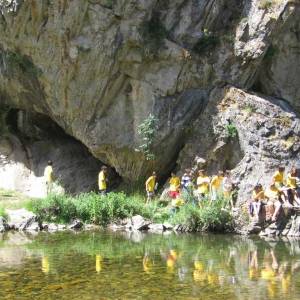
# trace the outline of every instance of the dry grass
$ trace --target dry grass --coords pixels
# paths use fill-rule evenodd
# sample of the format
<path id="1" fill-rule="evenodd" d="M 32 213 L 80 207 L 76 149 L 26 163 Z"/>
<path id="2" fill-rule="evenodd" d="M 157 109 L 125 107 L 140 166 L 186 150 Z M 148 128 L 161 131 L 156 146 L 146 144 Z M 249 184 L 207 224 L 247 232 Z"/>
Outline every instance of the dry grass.
<path id="1" fill-rule="evenodd" d="M 5 209 L 18 209 L 24 207 L 27 202 L 28 202 L 29 198 L 17 192 L 13 191 L 6 190 L 0 189 L 0 206 Z"/>

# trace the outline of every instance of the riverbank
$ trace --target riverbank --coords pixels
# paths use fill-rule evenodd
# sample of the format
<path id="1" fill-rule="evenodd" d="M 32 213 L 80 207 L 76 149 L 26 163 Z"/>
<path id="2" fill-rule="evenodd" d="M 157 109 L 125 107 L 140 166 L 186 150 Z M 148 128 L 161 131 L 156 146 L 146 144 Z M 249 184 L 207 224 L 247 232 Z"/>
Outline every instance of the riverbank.
<path id="1" fill-rule="evenodd" d="M 85 223 L 90 225 L 87 227 L 97 226 L 106 228 L 107 227 L 117 230 L 152 230 L 156 231 L 174 230 L 184 232 L 198 232 L 202 231 L 221 232 L 232 232 L 234 228 L 233 223 L 233 217 L 231 211 L 225 207 L 228 205 L 222 199 L 212 202 L 204 200 L 200 206 L 188 201 L 184 205 L 179 208 L 175 208 L 168 202 L 157 199 L 148 204 L 145 203 L 145 198 L 139 194 L 127 195 L 124 193 L 110 193 L 105 196 L 101 196 L 95 193 L 87 193 L 72 197 L 69 195 L 51 195 L 42 199 L 28 199 L 24 200 L 22 209 L 17 212 L 7 207 L 3 216 L 7 220 L 7 224 L 12 228 L 23 228 L 27 227 L 31 230 L 48 230 L 45 228 L 53 228 L 57 227 L 66 229 L 76 227 L 76 229 L 83 228 Z M 25 225 L 12 224 L 13 219 L 27 220 Z"/>

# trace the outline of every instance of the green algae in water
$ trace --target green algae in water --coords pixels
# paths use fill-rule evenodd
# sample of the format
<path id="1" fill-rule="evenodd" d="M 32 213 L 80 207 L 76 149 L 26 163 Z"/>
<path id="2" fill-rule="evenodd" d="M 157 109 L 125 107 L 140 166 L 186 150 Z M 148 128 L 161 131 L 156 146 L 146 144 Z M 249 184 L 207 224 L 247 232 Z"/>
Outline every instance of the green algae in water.
<path id="1" fill-rule="evenodd" d="M 204 235 L 157 235 L 138 233 L 81 232 L 77 233 L 68 232 L 49 234 L 43 233 L 33 236 L 15 232 L 10 232 L 3 235 L 0 245 L 0 299 L 146 299 L 300 299 L 300 240 L 267 241 L 236 236 Z"/>

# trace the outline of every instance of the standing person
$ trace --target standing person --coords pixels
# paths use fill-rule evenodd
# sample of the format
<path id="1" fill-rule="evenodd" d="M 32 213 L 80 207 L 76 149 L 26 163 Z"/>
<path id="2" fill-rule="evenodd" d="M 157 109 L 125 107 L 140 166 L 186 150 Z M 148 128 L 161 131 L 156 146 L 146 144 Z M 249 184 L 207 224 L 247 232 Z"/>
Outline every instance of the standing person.
<path id="1" fill-rule="evenodd" d="M 233 204 L 232 194 L 234 187 L 234 183 L 231 177 L 231 173 L 230 170 L 226 170 L 225 173 L 223 180 L 223 194 L 225 198 L 229 199 L 231 207 L 234 208 L 234 202 Z"/>
<path id="2" fill-rule="evenodd" d="M 187 190 L 188 190 L 191 185 L 191 181 L 190 170 L 185 170 L 185 172 L 182 177 L 181 180 L 181 185 L 182 189 Z"/>
<path id="3" fill-rule="evenodd" d="M 105 195 L 107 192 L 107 167 L 102 165 L 101 170 L 99 173 L 98 180 L 98 185 L 100 194 Z"/>
<path id="4" fill-rule="evenodd" d="M 218 175 L 213 176 L 212 180 L 211 181 L 210 187 L 211 191 L 211 200 L 216 200 L 219 194 L 220 195 L 222 192 L 222 184 L 224 177 L 224 172 L 219 170 Z"/>
<path id="5" fill-rule="evenodd" d="M 46 185 L 46 193 L 47 195 L 51 194 L 53 186 L 54 179 L 53 164 L 51 160 L 49 160 L 46 167 L 44 171 L 44 177 Z"/>
<path id="6" fill-rule="evenodd" d="M 205 174 L 204 170 L 199 170 L 196 185 L 197 183 L 197 195 L 199 200 L 205 197 L 209 194 L 209 189 L 210 181 L 209 177 Z"/>
<path id="7" fill-rule="evenodd" d="M 169 181 L 170 187 L 169 192 L 169 196 L 174 199 L 178 197 L 180 192 L 180 178 L 178 177 L 173 173 L 171 173 L 171 177 Z"/>
<path id="8" fill-rule="evenodd" d="M 153 198 L 155 194 L 155 190 L 157 185 L 156 180 L 156 172 L 154 172 L 153 171 L 152 176 L 149 177 L 145 183 L 145 185 L 147 196 L 147 203 Z"/>

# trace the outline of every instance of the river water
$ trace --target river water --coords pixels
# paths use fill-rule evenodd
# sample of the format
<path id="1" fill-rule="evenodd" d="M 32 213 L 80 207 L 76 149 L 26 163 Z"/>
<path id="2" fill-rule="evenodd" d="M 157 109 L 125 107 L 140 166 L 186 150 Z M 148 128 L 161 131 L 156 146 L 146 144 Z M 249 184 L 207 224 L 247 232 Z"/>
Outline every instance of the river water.
<path id="1" fill-rule="evenodd" d="M 85 232 L 74 233 L 64 232 L 50 234 L 46 233 L 31 235 L 15 232 L 10 232 L 0 236 L 0 299 L 66 299 L 70 300 L 101 299 L 216 299 L 300 299 L 300 242 L 296 240 L 266 240 L 227 235 L 178 235 L 174 234 L 162 235 L 137 233 Z"/>

